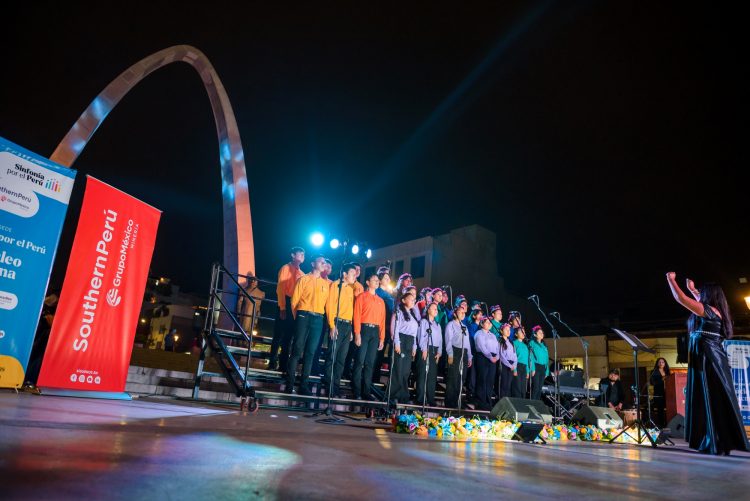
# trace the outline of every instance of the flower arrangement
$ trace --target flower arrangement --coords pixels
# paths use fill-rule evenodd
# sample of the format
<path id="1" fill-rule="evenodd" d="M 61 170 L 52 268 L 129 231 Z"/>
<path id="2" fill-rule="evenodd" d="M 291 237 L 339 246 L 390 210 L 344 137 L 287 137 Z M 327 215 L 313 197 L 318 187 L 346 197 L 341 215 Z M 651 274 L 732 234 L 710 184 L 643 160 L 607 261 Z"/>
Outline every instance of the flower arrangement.
<path id="1" fill-rule="evenodd" d="M 511 439 L 521 426 L 522 423 L 504 420 L 492 420 L 475 417 L 470 418 L 460 417 L 424 417 L 418 413 L 400 415 L 393 418 L 393 430 L 397 433 L 407 433 L 413 435 L 446 439 Z M 546 424 L 536 440 L 537 442 L 546 441 L 609 441 L 622 430 L 616 429 L 601 429 L 592 425 L 568 425 L 560 424 L 556 425 Z M 619 435 L 616 441 L 620 443 L 635 443 L 634 433 Z M 659 430 L 648 430 L 654 440 L 658 436 Z"/>
<path id="2" fill-rule="evenodd" d="M 510 421 L 482 419 L 478 417 L 469 418 L 461 417 L 438 417 L 434 418 L 424 417 L 417 413 L 412 414 L 403 414 L 393 418 L 394 430 L 398 433 L 408 433 L 413 435 L 452 439 L 456 438 L 511 439 L 521 425 Z"/>

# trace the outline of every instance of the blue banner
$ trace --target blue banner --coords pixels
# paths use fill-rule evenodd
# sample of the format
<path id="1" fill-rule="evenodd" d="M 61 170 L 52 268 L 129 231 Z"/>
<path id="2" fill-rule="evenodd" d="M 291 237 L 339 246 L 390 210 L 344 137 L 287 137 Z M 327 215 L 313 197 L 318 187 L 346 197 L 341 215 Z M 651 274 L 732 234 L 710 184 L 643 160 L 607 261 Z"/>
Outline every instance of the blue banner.
<path id="1" fill-rule="evenodd" d="M 740 409 L 745 426 L 750 426 L 750 341 L 728 340 L 724 342 L 727 353 Z"/>
<path id="2" fill-rule="evenodd" d="M 23 382 L 41 312 L 51 270 L 75 177 L 75 171 L 54 163 L 0 137 L 0 387 L 20 387 Z"/>

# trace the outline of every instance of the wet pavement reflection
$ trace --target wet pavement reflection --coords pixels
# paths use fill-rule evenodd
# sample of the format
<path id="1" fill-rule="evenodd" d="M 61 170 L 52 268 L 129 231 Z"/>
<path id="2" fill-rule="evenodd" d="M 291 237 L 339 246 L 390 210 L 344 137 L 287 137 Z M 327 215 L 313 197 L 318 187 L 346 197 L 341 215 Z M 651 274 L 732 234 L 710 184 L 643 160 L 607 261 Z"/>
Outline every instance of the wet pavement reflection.
<path id="1" fill-rule="evenodd" d="M 682 446 L 654 449 L 617 444 L 565 443 L 534 445 L 514 442 L 444 441 L 397 435 L 376 426 L 349 421 L 343 425 L 320 424 L 300 413 L 262 410 L 255 414 L 242 413 L 230 408 L 163 399 L 112 401 L 0 393 L 0 496 L 4 499 L 355 499 L 437 499 L 518 497 L 522 498 L 593 499 L 602 498 L 633 499 L 651 498 L 680 499 L 744 498 L 749 487 L 749 456 L 711 457 L 689 452 Z"/>

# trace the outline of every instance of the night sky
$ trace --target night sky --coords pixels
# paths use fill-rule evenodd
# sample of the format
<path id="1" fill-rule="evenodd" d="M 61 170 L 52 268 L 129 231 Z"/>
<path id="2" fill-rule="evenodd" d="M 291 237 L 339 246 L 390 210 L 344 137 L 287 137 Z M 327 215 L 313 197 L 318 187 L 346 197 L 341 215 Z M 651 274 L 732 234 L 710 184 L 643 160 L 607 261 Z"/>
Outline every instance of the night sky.
<path id="1" fill-rule="evenodd" d="M 673 3 L 588 2 L 496 2 L 469 7 L 358 3 L 248 6 L 240 10 L 205 1 L 193 7 L 122 3 L 120 11 L 100 2 L 85 8 L 41 2 L 15 2 L 3 7 L 3 72 L 0 87 L 0 135 L 44 156 L 52 151 L 91 100 L 122 71 L 143 57 L 174 44 L 193 44 L 208 56 L 224 83 L 237 115 L 247 163 L 258 275 L 273 278 L 292 244 L 307 246 L 312 230 L 351 235 L 377 247 L 477 223 L 499 233 L 498 267 L 509 289 L 520 295 L 539 294 L 545 306 L 582 319 L 617 315 L 626 320 L 674 318 L 686 315 L 670 298 L 663 275 L 670 270 L 726 285 L 735 313 L 743 309 L 737 277 L 748 276 L 748 185 L 739 180 L 749 164 L 743 140 L 747 133 L 746 64 L 740 12 Z M 211 262 L 222 258 L 220 180 L 216 135 L 209 103 L 197 74 L 186 64 L 173 64 L 152 75 L 131 91 L 102 125 L 74 166 L 82 174 L 91 174 L 164 210 L 151 269 L 192 292 L 207 293 Z M 60 286 L 85 183 L 79 175 L 51 283 Z"/>

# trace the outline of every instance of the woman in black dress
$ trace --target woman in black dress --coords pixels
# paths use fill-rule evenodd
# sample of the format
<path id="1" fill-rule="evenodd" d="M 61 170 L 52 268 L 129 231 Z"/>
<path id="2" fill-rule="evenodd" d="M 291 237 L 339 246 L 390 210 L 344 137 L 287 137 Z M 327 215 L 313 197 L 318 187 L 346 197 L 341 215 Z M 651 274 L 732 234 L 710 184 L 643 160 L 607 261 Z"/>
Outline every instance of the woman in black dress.
<path id="1" fill-rule="evenodd" d="M 688 370 L 686 397 L 685 435 L 690 447 L 704 453 L 729 455 L 731 449 L 750 451 L 739 407 L 727 355 L 722 343 L 733 336 L 732 322 L 724 292 L 719 285 L 707 284 L 698 291 L 689 279 L 687 285 L 694 298 L 688 297 L 677 284 L 674 272 L 668 272 L 667 279 L 675 300 L 693 313 L 688 320 L 688 329 L 690 333 Z"/>
<path id="2" fill-rule="evenodd" d="M 655 365 L 650 377 L 650 383 L 653 387 L 653 392 L 652 409 L 655 419 L 655 424 L 662 428 L 666 426 L 666 412 L 665 383 L 667 378 L 670 374 L 669 366 L 665 358 L 661 357 L 656 360 Z"/>

